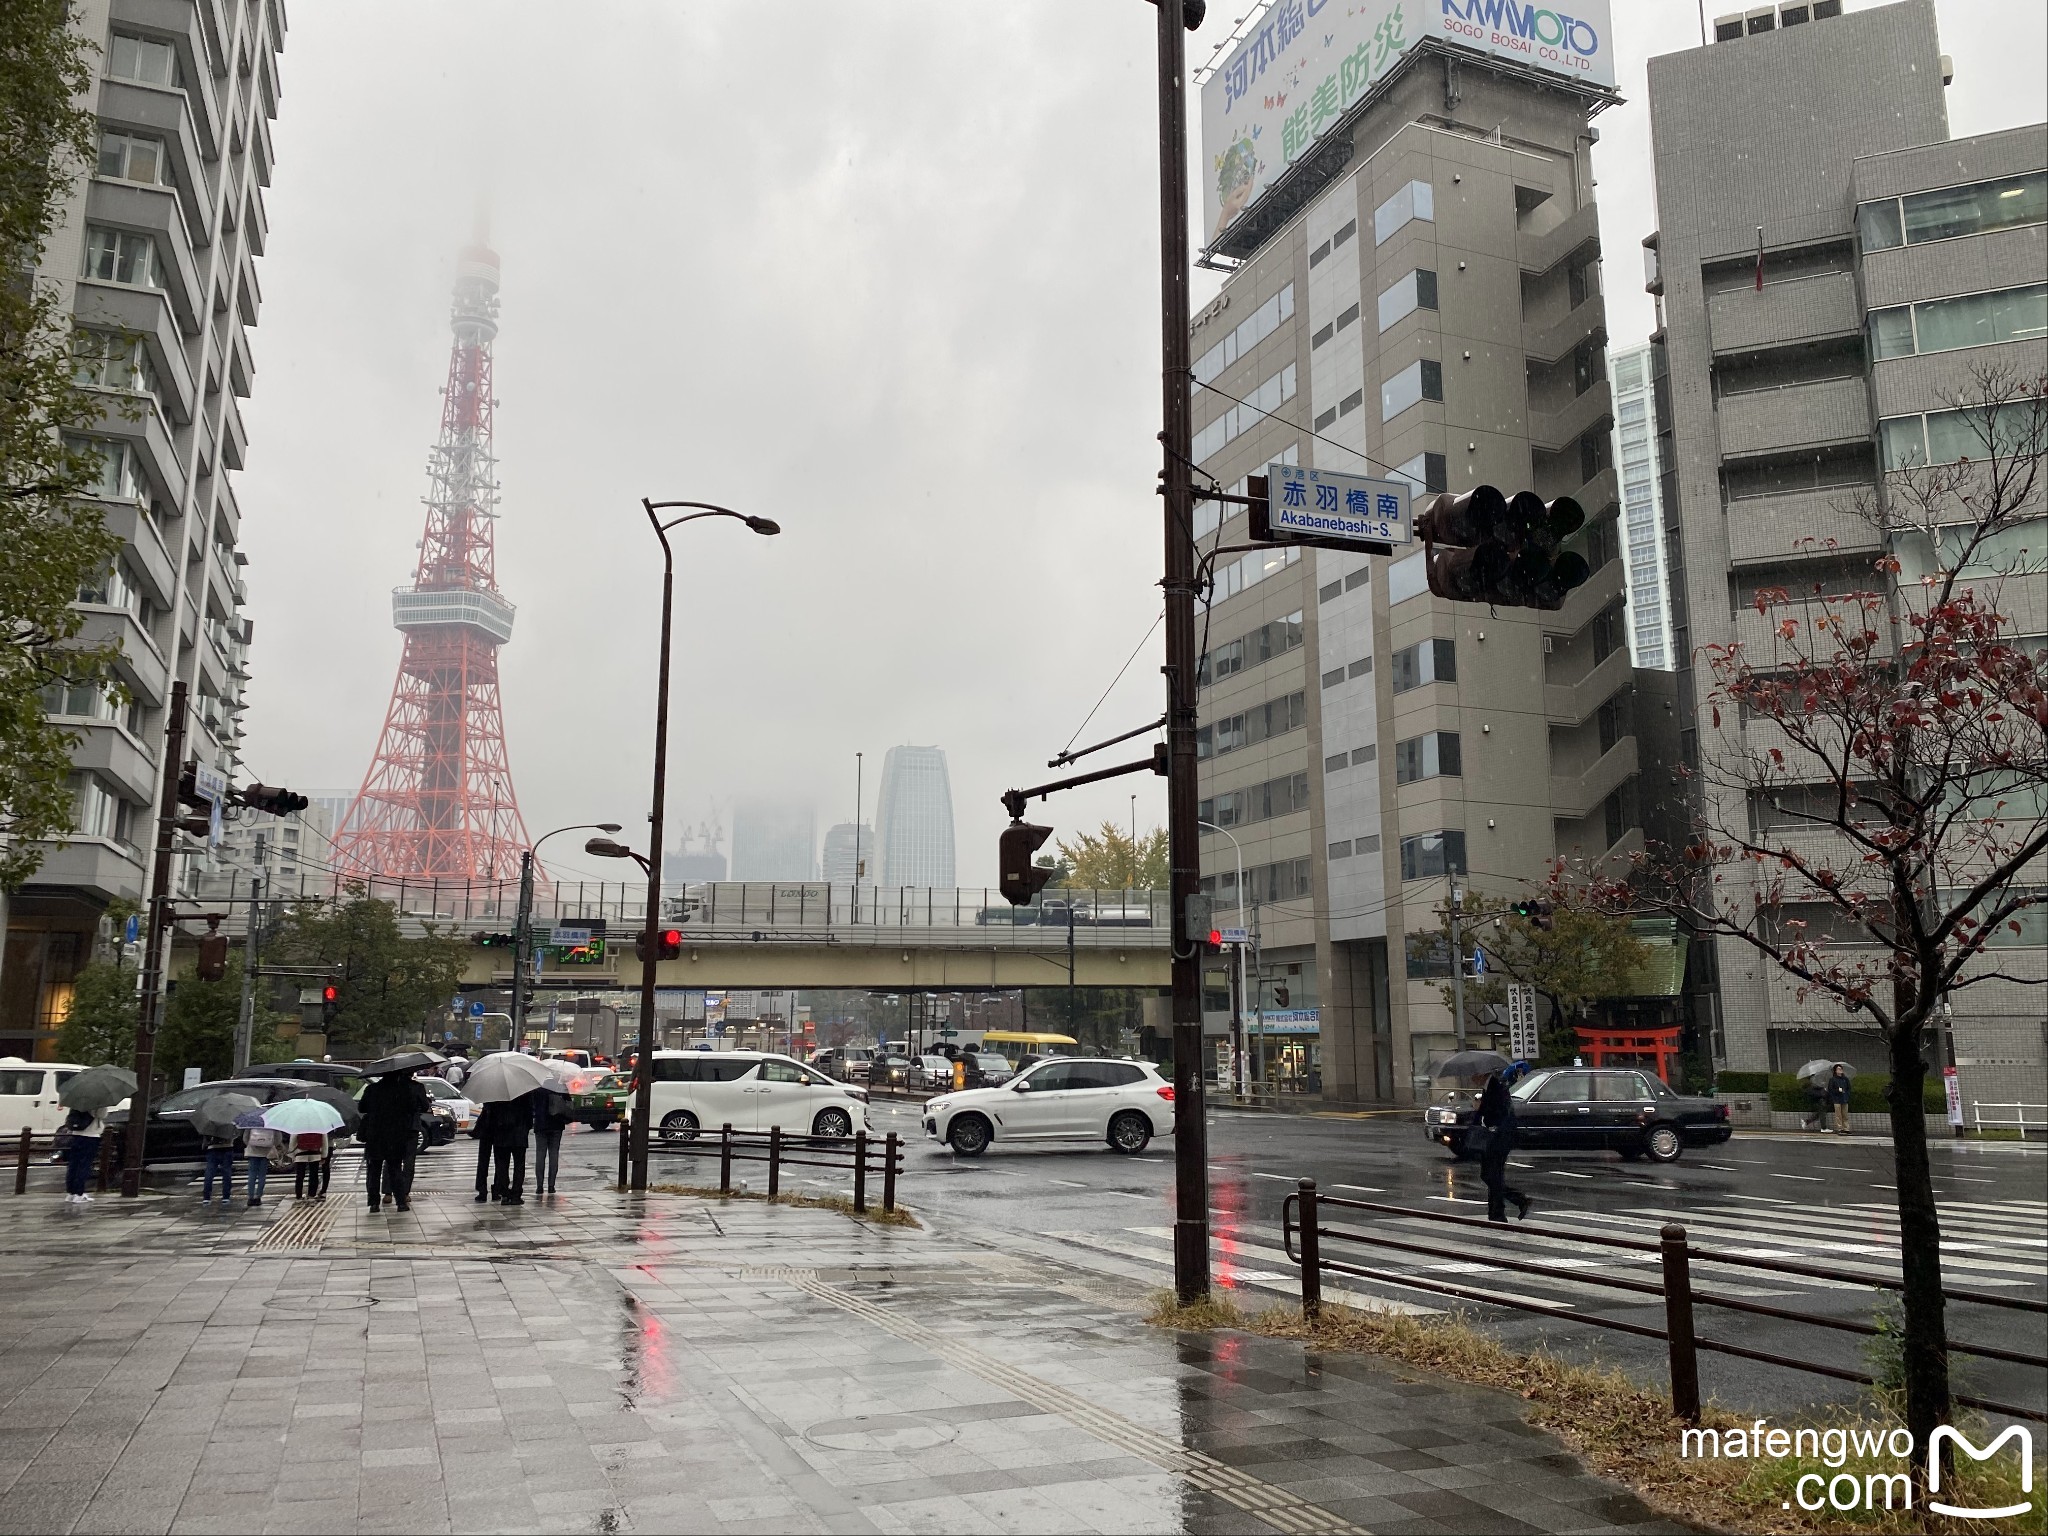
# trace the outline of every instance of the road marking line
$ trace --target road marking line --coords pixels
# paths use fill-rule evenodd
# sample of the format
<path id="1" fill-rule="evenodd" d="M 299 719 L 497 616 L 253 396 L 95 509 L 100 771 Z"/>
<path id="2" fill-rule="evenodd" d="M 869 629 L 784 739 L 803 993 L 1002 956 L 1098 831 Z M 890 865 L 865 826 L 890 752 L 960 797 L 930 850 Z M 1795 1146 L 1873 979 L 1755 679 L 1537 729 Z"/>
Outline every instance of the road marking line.
<path id="1" fill-rule="evenodd" d="M 1254 1171 L 1251 1176 L 1291 1183 L 1298 1183 L 1298 1180 L 1289 1176 Z"/>
<path id="2" fill-rule="evenodd" d="M 1334 1188 L 1367 1193 L 1386 1193 L 1384 1189 L 1378 1187 L 1360 1186 L 1349 1184 L 1338 1184 L 1331 1186 Z"/>
<path id="3" fill-rule="evenodd" d="M 1546 1172 L 1549 1176 L 1582 1179 L 1592 1179 L 1594 1175 L 1554 1169 L 1541 1170 Z"/>
<path id="4" fill-rule="evenodd" d="M 1768 1175 L 1774 1178 L 1807 1182 L 1825 1182 L 1816 1176 L 1807 1176 L 1778 1173 Z"/>
<path id="5" fill-rule="evenodd" d="M 1730 1172 L 1737 1171 L 1733 1166 L 1699 1163 L 1694 1163 L 1687 1166 L 1719 1171 L 1726 1171 Z"/>

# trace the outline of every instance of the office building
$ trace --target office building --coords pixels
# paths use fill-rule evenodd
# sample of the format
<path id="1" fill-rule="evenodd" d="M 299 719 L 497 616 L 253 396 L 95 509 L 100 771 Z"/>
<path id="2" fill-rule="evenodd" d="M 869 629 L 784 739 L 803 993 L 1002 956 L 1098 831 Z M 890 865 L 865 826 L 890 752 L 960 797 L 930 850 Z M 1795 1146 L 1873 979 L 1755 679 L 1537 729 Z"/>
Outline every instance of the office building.
<path id="1" fill-rule="evenodd" d="M 816 848 L 815 813 L 808 804 L 757 799 L 740 801 L 734 806 L 731 853 L 731 879 L 735 881 L 808 881 L 816 877 L 815 852 Z"/>
<path id="2" fill-rule="evenodd" d="M 885 756 L 876 823 L 879 882 L 882 887 L 952 888 L 956 883 L 953 807 L 945 752 L 941 748 L 909 745 L 890 748 Z"/>
<path id="3" fill-rule="evenodd" d="M 1621 481 L 1624 564 L 1627 572 L 1630 614 L 1629 639 L 1632 658 L 1637 668 L 1663 670 L 1672 666 L 1662 524 L 1660 477 L 1654 421 L 1651 347 L 1646 344 L 1613 353 L 1609 361 L 1616 420 L 1614 453 Z"/>
<path id="4" fill-rule="evenodd" d="M 1477 44 L 1458 0 L 1401 30 L 1370 4 L 1321 23 L 1333 41 L 1295 37 L 1302 73 L 1279 107 L 1257 72 L 1298 7 L 1271 6 L 1203 86 L 1204 160 L 1215 167 L 1207 260 L 1235 269 L 1192 326 L 1194 455 L 1206 476 L 1233 490 L 1275 461 L 1407 479 L 1416 495 L 1483 484 L 1579 499 L 1589 520 L 1572 542 L 1593 573 L 1556 613 L 1442 602 L 1428 592 L 1419 547 L 1384 556 L 1278 547 L 1218 559 L 1200 679 L 1200 780 L 1203 878 L 1225 923 L 1241 916 L 1261 938 L 1259 1004 L 1268 1019 L 1259 1052 L 1268 1079 L 1333 1099 L 1389 1103 L 1427 1092 L 1429 1068 L 1456 1044 L 1441 956 L 1408 954 L 1408 937 L 1436 929 L 1453 880 L 1501 897 L 1535 889 L 1555 854 L 1620 855 L 1641 844 L 1638 777 L 1667 769 L 1639 750 L 1621 563 L 1598 223 L 1590 165 L 1594 115 L 1614 100 L 1607 7 L 1580 6 L 1562 71 Z M 1195 530 L 1201 551 L 1249 542 L 1240 508 L 1199 502 Z M 1229 1014 L 1228 974 L 1219 963 L 1205 983 L 1205 1032 L 1221 1044 Z"/>
<path id="5" fill-rule="evenodd" d="M 1719 21 L 1714 44 L 1650 60 L 1648 79 L 1659 227 L 1646 243 L 1662 323 L 1653 344 L 1671 574 L 1672 626 L 1687 757 L 1702 768 L 1696 812 L 1714 826 L 1790 825 L 1715 768 L 1782 744 L 1773 727 L 1725 709 L 1715 721 L 1702 648 L 1740 641 L 1751 658 L 1772 655 L 1772 621 L 1750 603 L 1759 590 L 1868 587 L 1882 536 L 1853 506 L 1898 493 L 1894 472 L 1983 453 L 1957 429 L 1952 403 L 1971 397 L 1980 364 L 2010 365 L 2029 378 L 2048 374 L 2048 133 L 2041 123 L 1960 140 L 1948 137 L 1946 76 L 1931 0 L 1908 0 L 1856 10 L 1787 4 Z M 1789 1070 L 1820 1054 L 1881 1068 L 1878 1037 L 1735 940 L 1707 946 L 1719 990 L 1715 1056 L 1732 1069 Z M 1953 1044 L 1966 1098 L 2039 1102 L 2044 1096 L 2040 989 L 1991 981 L 1956 994 Z M 2048 634 L 2047 522 L 2019 529 L 1998 601 L 2019 636 Z M 2002 970 L 2040 977 L 2044 949 L 2037 931 L 1998 956 Z M 1909 581 L 1925 551 L 1895 548 Z"/>
<path id="6" fill-rule="evenodd" d="M 252 878 L 261 878 L 263 899 L 286 900 L 326 897 L 334 891 L 334 827 L 327 799 L 312 800 L 305 809 L 280 817 L 247 812 L 224 824 L 222 840 L 202 869 L 197 892 L 204 900 L 232 901 L 249 896 Z"/>
<path id="7" fill-rule="evenodd" d="M 821 861 L 821 879 L 836 885 L 874 884 L 873 872 L 877 864 L 877 845 L 874 828 L 865 824 L 841 823 L 830 828 L 825 836 Z"/>
<path id="8" fill-rule="evenodd" d="M 176 0 L 127 5 L 85 0 L 72 13 L 93 44 L 90 103 L 100 122 L 96 159 L 76 183 L 62 222 L 44 252 L 39 277 L 64 288 L 75 325 L 79 376 L 107 400 L 89 439 L 103 456 L 95 499 L 124 545 L 101 579 L 80 595 L 86 642 L 120 641 L 119 675 L 133 699 L 120 707 L 84 689 L 51 695 L 47 706 L 81 741 L 74 754 L 75 832 L 16 893 L 0 896 L 7 934 L 0 966 L 0 1055 L 49 1055 L 78 971 L 90 959 L 108 903 L 143 898 L 160 784 L 167 701 L 174 678 L 190 690 L 186 756 L 226 773 L 235 768 L 247 672 L 241 513 L 232 480 L 249 450 L 240 403 L 251 391 L 254 367 L 249 336 L 262 302 L 254 271 L 267 235 L 263 197 L 272 175 L 284 9 L 281 0 L 231 6 Z M 179 861 L 179 892 L 196 889 L 197 862 Z"/>

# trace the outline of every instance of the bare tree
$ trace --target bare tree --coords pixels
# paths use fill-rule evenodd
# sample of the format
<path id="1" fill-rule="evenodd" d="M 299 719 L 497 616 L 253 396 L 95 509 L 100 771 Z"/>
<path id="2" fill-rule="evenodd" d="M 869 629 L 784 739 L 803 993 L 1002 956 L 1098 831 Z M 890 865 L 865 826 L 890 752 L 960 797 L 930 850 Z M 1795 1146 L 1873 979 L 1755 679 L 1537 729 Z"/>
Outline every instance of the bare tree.
<path id="1" fill-rule="evenodd" d="M 1740 747 L 1701 752 L 1697 823 L 1685 847 L 1648 849 L 1628 883 L 1558 882 L 1558 897 L 1616 906 L 1650 897 L 1705 936 L 1738 940 L 1790 978 L 1798 999 L 1827 998 L 1886 1045 L 1903 1277 L 1906 1414 L 1918 1458 L 1951 1408 L 1940 1241 L 1922 1102 L 1930 1032 L 1943 1002 L 1976 988 L 2044 985 L 2039 927 L 2048 893 L 2048 659 L 2040 634 L 2024 640 L 2002 606 L 2009 600 L 2038 619 L 2048 601 L 2048 536 L 2042 470 L 2048 447 L 2048 379 L 1987 365 L 1931 427 L 1939 434 L 1853 507 L 1876 527 L 1883 548 L 1864 591 L 1764 590 L 1754 606 L 1772 624 L 1770 656 L 1750 656 L 1742 644 L 1705 647 L 1712 725 L 1736 711 L 1745 725 Z"/>

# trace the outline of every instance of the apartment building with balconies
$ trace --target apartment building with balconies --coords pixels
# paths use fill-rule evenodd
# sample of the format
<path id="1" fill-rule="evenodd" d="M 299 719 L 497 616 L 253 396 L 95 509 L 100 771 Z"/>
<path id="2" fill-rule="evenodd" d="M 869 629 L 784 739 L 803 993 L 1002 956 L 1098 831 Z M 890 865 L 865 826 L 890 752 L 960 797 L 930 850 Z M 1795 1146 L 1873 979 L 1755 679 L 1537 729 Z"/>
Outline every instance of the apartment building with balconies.
<path id="1" fill-rule="evenodd" d="M 1429 594 L 1419 548 L 1386 557 L 1290 547 L 1215 554 L 1212 600 L 1196 617 L 1203 644 L 1199 732 L 1203 879 L 1225 924 L 1242 920 L 1260 939 L 1259 1007 L 1277 1025 L 1256 1042 L 1269 1081 L 1336 1100 L 1398 1102 L 1426 1091 L 1430 1064 L 1452 1050 L 1456 1029 L 1426 955 L 1410 964 L 1408 936 L 1436 929 L 1452 883 L 1507 896 L 1535 888 L 1558 852 L 1601 858 L 1641 844 L 1641 776 L 1666 769 L 1642 749 L 1626 624 L 1596 208 L 1590 171 L 1591 119 L 1615 95 L 1587 78 L 1549 75 L 1427 36 L 1412 43 L 1309 154 L 1243 216 L 1254 233 L 1217 240 L 1211 258 L 1236 260 L 1222 291 L 1193 321 L 1195 457 L 1204 475 L 1233 490 L 1277 461 L 1409 480 L 1417 496 L 1484 483 L 1581 499 L 1589 522 L 1575 541 L 1594 573 L 1557 613 L 1451 604 Z M 1202 554 L 1249 542 L 1241 507 L 1205 500 L 1193 528 Z M 1229 1016 L 1228 978 L 1220 958 L 1205 986 L 1205 1032 L 1220 1044 Z"/>
<path id="2" fill-rule="evenodd" d="M 1956 430 L 1955 401 L 1971 397 L 1980 365 L 2002 363 L 2036 379 L 2048 374 L 2048 124 L 1951 140 L 1944 97 L 1949 76 L 1930 0 L 1904 0 L 1860 10 L 1788 4 L 1721 20 L 1713 45 L 1650 60 L 1649 87 L 1659 229 L 1646 243 L 1660 320 L 1652 348 L 1685 756 L 1704 769 L 1694 813 L 1712 824 L 1758 827 L 1786 840 L 1825 838 L 1775 802 L 1749 805 L 1713 764 L 1786 743 L 1772 725 L 1710 710 L 1705 647 L 1740 641 L 1752 659 L 1773 655 L 1774 627 L 1751 603 L 1760 590 L 1867 590 L 1887 541 L 1879 522 L 1859 512 L 1898 494 L 1900 473 L 1982 452 Z M 1788 1070 L 1819 1054 L 1881 1068 L 1882 1045 L 1836 1006 L 1798 990 L 1737 940 L 1702 946 L 1718 995 L 1717 1061 L 1740 1070 Z M 1989 984 L 1959 994 L 1952 1046 L 1967 1096 L 2005 1101 L 2044 1097 L 2044 1034 L 2037 991 Z M 1980 575 L 2001 577 L 2000 605 L 2022 636 L 2048 637 L 2048 521 L 2019 528 Z M 2040 970 L 2048 940 L 2048 917 L 2028 923 L 2000 967 Z M 1930 553 L 1905 540 L 1890 550 L 1905 565 L 1903 591 Z"/>
<path id="3" fill-rule="evenodd" d="M 265 247 L 264 189 L 270 184 L 285 16 L 282 0 L 79 0 L 72 23 L 96 45 L 92 106 L 100 125 L 96 159 L 79 179 L 63 222 L 46 249 L 40 277 L 68 289 L 79 381 L 102 394 L 106 405 L 88 436 L 102 463 L 95 499 L 124 546 L 110 567 L 80 593 L 86 642 L 119 640 L 126 703 L 78 689 L 46 700 L 50 713 L 81 738 L 74 755 L 75 831 L 66 844 L 48 846 L 40 869 L 19 891 L 0 895 L 7 935 L 0 967 L 0 1054 L 48 1055 L 69 1002 L 73 976 L 91 957 L 109 903 L 143 898 L 161 780 L 165 712 L 172 681 L 183 679 L 193 701 L 186 755 L 227 772 L 236 764 L 250 634 L 233 478 L 249 451 L 240 405 L 254 386 L 249 332 L 261 308 L 254 263 Z M 201 861 L 181 860 L 180 891 L 197 890 Z"/>

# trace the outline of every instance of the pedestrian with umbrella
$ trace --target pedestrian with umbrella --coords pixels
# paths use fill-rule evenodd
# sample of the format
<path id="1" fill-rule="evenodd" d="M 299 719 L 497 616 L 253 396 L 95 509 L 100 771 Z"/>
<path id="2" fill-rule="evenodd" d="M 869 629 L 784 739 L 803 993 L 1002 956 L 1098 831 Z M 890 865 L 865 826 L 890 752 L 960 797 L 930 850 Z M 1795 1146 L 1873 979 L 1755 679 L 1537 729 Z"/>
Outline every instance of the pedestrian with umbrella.
<path id="1" fill-rule="evenodd" d="M 1513 1099 L 1499 1071 L 1489 1075 L 1479 1098 L 1477 1126 L 1467 1137 L 1468 1148 L 1477 1139 L 1481 1162 L 1481 1172 L 1488 1194 L 1488 1221 L 1505 1222 L 1505 1203 L 1511 1199 L 1518 1207 L 1518 1217 L 1525 1220 L 1533 1203 L 1529 1197 L 1506 1183 L 1505 1169 L 1509 1152 L 1513 1149 L 1517 1127 Z"/>
<path id="2" fill-rule="evenodd" d="M 78 1073 L 59 1090 L 59 1104 L 69 1111 L 66 1123 L 71 1133 L 67 1149 L 66 1180 L 66 1204 L 79 1205 L 92 1201 L 87 1186 L 94 1165 L 98 1158 L 105 1126 L 104 1110 L 135 1093 L 137 1080 L 133 1074 L 123 1069 L 102 1065 Z"/>
<path id="3" fill-rule="evenodd" d="M 526 1149 L 533 1121 L 532 1101 L 526 1097 L 556 1080 L 555 1074 L 535 1058 L 514 1051 L 489 1053 L 477 1061 L 465 1080 L 465 1094 L 485 1106 L 480 1119 L 480 1140 L 490 1149 L 495 1168 L 488 1195 L 484 1192 L 480 1158 L 478 1199 L 493 1198 L 505 1204 L 522 1204 Z"/>
<path id="4" fill-rule="evenodd" d="M 248 1094 L 223 1091 L 202 1102 L 192 1115 L 191 1126 L 201 1140 L 204 1160 L 202 1205 L 212 1204 L 215 1179 L 219 1180 L 224 1204 L 231 1199 L 234 1185 L 234 1164 L 240 1140 L 239 1116 L 263 1108 L 258 1100 Z"/>
<path id="5" fill-rule="evenodd" d="M 295 1198 L 323 1198 L 331 1173 L 331 1135 L 343 1126 L 342 1113 L 332 1105 L 307 1095 L 277 1101 L 261 1110 L 260 1123 L 288 1137 L 295 1174 Z"/>
<path id="6" fill-rule="evenodd" d="M 380 1210 L 382 1197 L 387 1193 L 401 1212 L 409 1210 L 410 1159 L 418 1138 L 420 1117 L 430 1113 L 431 1104 L 426 1089 L 414 1078 L 419 1066 L 406 1064 L 408 1058 L 390 1058 L 371 1067 L 377 1076 L 363 1092 L 361 1134 L 365 1154 L 368 1209 L 373 1212 Z"/>
<path id="7" fill-rule="evenodd" d="M 1829 1100 L 1829 1082 L 1838 1065 L 1830 1059 L 1819 1058 L 1809 1061 L 1799 1068 L 1795 1076 L 1800 1083 L 1809 1107 L 1801 1129 L 1816 1132 L 1823 1131 Z"/>

